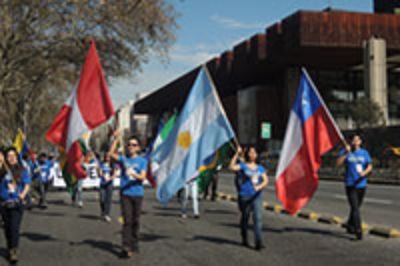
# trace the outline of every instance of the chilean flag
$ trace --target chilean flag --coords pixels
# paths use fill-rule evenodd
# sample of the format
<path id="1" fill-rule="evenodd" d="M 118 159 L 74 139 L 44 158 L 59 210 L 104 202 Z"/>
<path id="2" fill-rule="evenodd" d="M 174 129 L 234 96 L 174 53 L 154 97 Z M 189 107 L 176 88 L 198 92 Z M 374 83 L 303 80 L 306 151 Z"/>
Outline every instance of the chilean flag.
<path id="1" fill-rule="evenodd" d="M 67 166 L 68 172 L 81 179 L 86 177 L 86 172 L 81 166 L 83 155 L 80 147 L 79 140 L 85 132 L 90 131 L 108 120 L 114 114 L 114 110 L 107 86 L 96 49 L 94 41 L 92 41 L 90 48 L 84 63 L 78 85 L 67 100 L 61 110 L 55 118 L 46 135 L 47 140 L 62 147 L 67 155 Z"/>
<path id="2" fill-rule="evenodd" d="M 343 136 L 318 92 L 305 70 L 303 68 L 298 89 L 296 99 L 292 108 L 286 131 L 282 150 L 276 174 L 276 181 L 275 185 L 278 199 L 282 202 L 283 206 L 290 214 L 294 214 L 303 207 L 312 197 L 318 186 L 318 170 L 321 164 L 321 156 L 330 150 L 336 145 L 344 140 Z"/>

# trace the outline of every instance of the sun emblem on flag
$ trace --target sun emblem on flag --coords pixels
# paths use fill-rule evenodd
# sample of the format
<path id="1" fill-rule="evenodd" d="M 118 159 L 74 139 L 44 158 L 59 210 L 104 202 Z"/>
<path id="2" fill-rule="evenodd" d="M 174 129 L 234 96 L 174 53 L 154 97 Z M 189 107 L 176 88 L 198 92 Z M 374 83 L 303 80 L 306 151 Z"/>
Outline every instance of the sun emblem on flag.
<path id="1" fill-rule="evenodd" d="M 178 146 L 185 149 L 189 148 L 192 142 L 192 138 L 190 133 L 189 131 L 185 131 L 181 133 L 180 133 L 178 137 Z"/>

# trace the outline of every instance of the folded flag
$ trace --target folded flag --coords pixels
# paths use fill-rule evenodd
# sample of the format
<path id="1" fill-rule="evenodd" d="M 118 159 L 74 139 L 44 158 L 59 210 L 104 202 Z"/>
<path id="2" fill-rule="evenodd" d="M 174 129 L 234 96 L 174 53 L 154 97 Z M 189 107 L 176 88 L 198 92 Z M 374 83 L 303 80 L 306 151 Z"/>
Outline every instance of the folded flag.
<path id="1" fill-rule="evenodd" d="M 234 137 L 234 133 L 224 111 L 216 90 L 210 78 L 205 67 L 202 67 L 197 77 L 181 112 L 177 118 L 174 126 L 166 139 L 153 153 L 153 160 L 159 164 L 159 168 L 157 172 L 157 196 L 161 203 L 166 204 L 185 183 L 192 177 L 202 164 L 205 159 L 217 151 L 222 145 L 230 140 Z"/>
<path id="2" fill-rule="evenodd" d="M 330 150 L 339 143 L 344 140 L 343 136 L 318 92 L 304 68 L 302 72 L 296 98 L 292 108 L 284 139 L 283 146 L 276 174 L 276 191 L 278 199 L 282 202 L 283 206 L 290 214 L 294 214 L 303 207 L 312 197 L 318 186 L 318 176 L 317 172 L 321 164 L 321 156 Z"/>
<path id="3" fill-rule="evenodd" d="M 105 122 L 114 114 L 114 110 L 96 49 L 94 41 L 92 41 L 90 48 L 83 66 L 78 86 L 72 93 L 51 125 L 46 135 L 47 140 L 61 147 L 65 151 L 67 158 L 67 168 L 70 173 L 79 179 L 86 177 L 86 173 L 81 164 L 83 155 L 79 141 L 83 134 L 95 128 Z"/>
<path id="4" fill-rule="evenodd" d="M 201 193 L 205 191 L 208 185 L 211 181 L 214 176 L 222 165 L 224 165 L 229 159 L 229 151 L 231 150 L 231 146 L 230 143 L 226 143 L 213 154 L 207 158 L 202 166 L 200 166 L 199 170 L 199 174 L 197 179 L 199 192 Z"/>

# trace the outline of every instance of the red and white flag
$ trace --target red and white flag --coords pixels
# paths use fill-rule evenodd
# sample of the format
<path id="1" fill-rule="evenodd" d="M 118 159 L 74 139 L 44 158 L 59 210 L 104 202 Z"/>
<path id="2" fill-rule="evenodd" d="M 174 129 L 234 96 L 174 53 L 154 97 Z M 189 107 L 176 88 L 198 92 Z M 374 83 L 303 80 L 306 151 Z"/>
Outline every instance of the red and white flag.
<path id="1" fill-rule="evenodd" d="M 62 147 L 67 155 L 67 163 L 68 171 L 73 174 L 78 178 L 86 178 L 86 173 L 81 165 L 83 155 L 78 141 L 84 133 L 93 129 L 105 122 L 114 114 L 114 110 L 107 86 L 96 49 L 94 41 L 93 40 L 83 66 L 79 82 L 77 87 L 72 93 L 63 106 L 61 110 L 55 118 L 46 135 L 47 140 Z"/>
<path id="2" fill-rule="evenodd" d="M 294 214 L 303 207 L 312 197 L 318 186 L 318 170 L 321 164 L 321 156 L 330 150 L 339 143 L 344 140 L 343 136 L 332 117 L 324 102 L 305 70 L 303 69 L 295 102 L 291 112 L 285 135 L 283 146 L 276 174 L 276 191 L 278 199 L 282 202 L 283 206 L 290 214 Z"/>

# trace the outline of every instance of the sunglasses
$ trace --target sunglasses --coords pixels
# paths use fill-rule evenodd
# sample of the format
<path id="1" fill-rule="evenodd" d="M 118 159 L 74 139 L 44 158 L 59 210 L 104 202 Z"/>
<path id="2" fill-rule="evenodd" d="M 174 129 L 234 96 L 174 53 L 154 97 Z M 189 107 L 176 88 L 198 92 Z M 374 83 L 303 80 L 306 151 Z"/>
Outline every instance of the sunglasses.
<path id="1" fill-rule="evenodd" d="M 138 144 L 134 143 L 128 143 L 127 147 L 128 146 L 129 147 L 130 146 L 135 147 L 140 146 Z"/>

